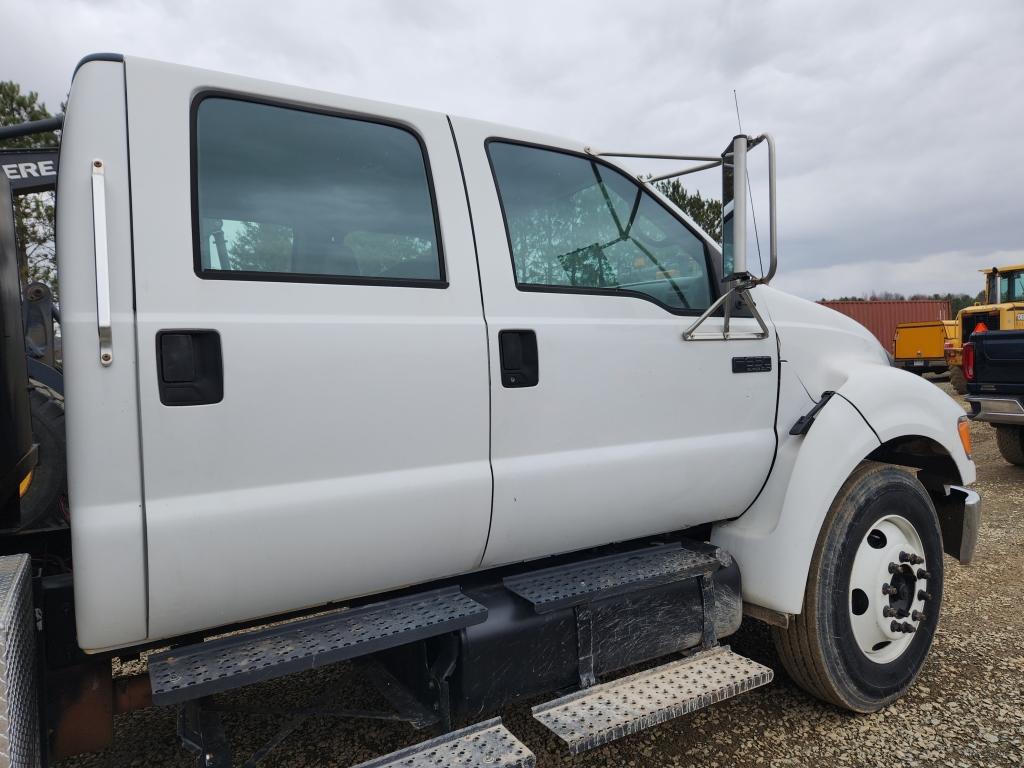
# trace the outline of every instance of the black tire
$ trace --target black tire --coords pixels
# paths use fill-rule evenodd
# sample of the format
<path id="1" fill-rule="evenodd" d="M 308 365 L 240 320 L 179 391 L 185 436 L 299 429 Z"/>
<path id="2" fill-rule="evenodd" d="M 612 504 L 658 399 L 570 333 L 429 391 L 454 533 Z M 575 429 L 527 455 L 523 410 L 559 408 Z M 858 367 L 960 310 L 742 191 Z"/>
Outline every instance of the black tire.
<path id="1" fill-rule="evenodd" d="M 21 529 L 44 528 L 67 524 L 67 494 L 65 416 L 63 399 L 59 394 L 33 381 L 29 394 L 33 439 L 38 445 L 38 457 L 29 489 L 21 500 Z"/>
<path id="2" fill-rule="evenodd" d="M 962 369 L 960 366 L 950 366 L 949 371 L 950 384 L 957 393 L 962 395 L 967 393 L 967 382 Z"/>
<path id="3" fill-rule="evenodd" d="M 865 462 L 848 478 L 832 505 L 821 530 L 811 564 L 802 610 L 786 629 L 772 628 L 773 639 L 785 669 L 799 686 L 819 699 L 861 714 L 880 710 L 904 694 L 919 674 L 931 646 L 941 604 L 943 577 L 943 553 L 941 535 L 934 506 L 927 492 L 913 474 L 894 466 Z M 887 514 L 898 514 L 911 523 L 921 540 L 930 575 L 926 585 L 931 597 L 925 617 L 902 654 L 888 663 L 876 663 L 862 651 L 854 639 L 849 608 L 850 576 L 857 548 L 879 520 Z"/>
<path id="4" fill-rule="evenodd" d="M 1024 466 L 1024 428 L 1010 425 L 995 425 L 998 448 L 1005 461 L 1018 466 Z"/>

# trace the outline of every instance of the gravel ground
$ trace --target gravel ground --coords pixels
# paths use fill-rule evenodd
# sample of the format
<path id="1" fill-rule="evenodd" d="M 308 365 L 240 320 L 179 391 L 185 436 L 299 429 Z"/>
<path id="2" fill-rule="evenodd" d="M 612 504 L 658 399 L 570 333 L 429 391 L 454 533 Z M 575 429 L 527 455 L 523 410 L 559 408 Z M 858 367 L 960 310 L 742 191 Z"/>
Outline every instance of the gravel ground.
<path id="1" fill-rule="evenodd" d="M 535 752 L 539 766 L 573 765 L 581 768 L 635 766 L 804 766 L 828 764 L 850 766 L 1024 766 L 1024 624 L 1019 600 L 1024 587 L 1024 526 L 1021 521 L 1024 469 L 1010 466 L 999 455 L 991 426 L 974 424 L 973 437 L 985 516 L 975 563 L 964 568 L 947 559 L 945 597 L 937 639 L 921 676 L 908 695 L 881 713 L 858 717 L 819 702 L 800 691 L 785 675 L 764 625 L 749 619 L 728 642 L 737 651 L 777 670 L 774 684 L 572 759 L 568 757 L 555 738 L 529 716 L 529 704 L 504 712 L 505 725 Z M 347 766 L 419 741 L 422 737 L 403 724 L 326 719 L 307 722 L 267 759 L 267 766 Z M 173 710 L 152 708 L 117 717 L 114 744 L 107 752 L 66 761 L 62 766 L 188 766 L 192 764 L 177 742 Z M 344 688 L 345 695 L 339 706 L 384 707 L 348 664 L 329 669 L 263 684 L 221 698 L 223 704 L 256 707 L 307 703 L 322 690 Z M 224 719 L 239 763 L 280 727 L 284 717 L 227 715 Z"/>

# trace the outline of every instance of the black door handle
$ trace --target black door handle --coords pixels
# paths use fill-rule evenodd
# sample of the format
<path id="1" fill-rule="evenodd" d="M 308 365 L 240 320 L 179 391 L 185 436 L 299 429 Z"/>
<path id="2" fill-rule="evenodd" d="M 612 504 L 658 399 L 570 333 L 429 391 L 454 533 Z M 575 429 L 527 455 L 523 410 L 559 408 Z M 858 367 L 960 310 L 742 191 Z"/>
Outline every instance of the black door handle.
<path id="1" fill-rule="evenodd" d="M 502 385 L 507 388 L 529 387 L 536 386 L 539 381 L 539 373 L 536 334 L 531 330 L 504 330 L 499 332 L 499 345 Z"/>
<path id="2" fill-rule="evenodd" d="M 161 403 L 170 406 L 202 405 L 220 402 L 223 398 L 223 368 L 220 337 L 218 331 L 205 329 L 193 330 L 160 330 L 156 335 L 158 376 L 158 385 Z"/>

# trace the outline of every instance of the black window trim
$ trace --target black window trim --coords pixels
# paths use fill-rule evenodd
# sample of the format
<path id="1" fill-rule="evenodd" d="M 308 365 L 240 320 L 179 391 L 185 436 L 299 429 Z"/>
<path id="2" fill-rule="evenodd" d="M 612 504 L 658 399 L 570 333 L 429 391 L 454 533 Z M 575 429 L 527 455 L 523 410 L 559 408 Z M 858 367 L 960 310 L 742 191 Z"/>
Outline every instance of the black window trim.
<path id="1" fill-rule="evenodd" d="M 498 136 L 490 136 L 483 142 L 501 212 L 515 284 L 519 291 L 537 293 L 555 293 L 581 295 L 615 296 L 641 299 L 650 302 L 674 315 L 683 316 L 700 316 L 706 309 L 675 308 L 644 292 L 612 288 L 599 288 L 545 285 L 522 283 L 518 280 L 510 232 L 500 186 L 490 151 L 491 143 L 502 143 L 549 151 L 584 159 L 610 169 L 628 179 L 645 193 L 649 193 L 648 189 L 623 169 L 597 156 L 570 149 L 517 139 Z M 707 239 L 690 225 L 655 195 L 648 196 L 701 242 L 704 252 L 707 278 L 709 282 L 711 304 L 721 296 L 718 278 Z"/>
<path id="2" fill-rule="evenodd" d="M 190 108 L 190 182 L 193 270 L 197 277 L 204 280 L 218 280 L 351 285 L 417 288 L 448 289 L 449 285 L 436 194 L 428 150 L 421 134 L 410 125 L 383 117 L 363 115 L 326 107 L 319 107 L 222 89 L 204 89 L 194 94 Z M 203 101 L 213 98 L 230 100 L 281 108 L 331 117 L 338 117 L 397 128 L 413 136 L 420 147 L 433 215 L 439 273 L 438 279 L 412 278 L 378 278 L 310 273 L 266 272 L 250 270 L 203 270 L 201 257 L 198 194 L 198 151 L 197 134 L 199 109 Z"/>

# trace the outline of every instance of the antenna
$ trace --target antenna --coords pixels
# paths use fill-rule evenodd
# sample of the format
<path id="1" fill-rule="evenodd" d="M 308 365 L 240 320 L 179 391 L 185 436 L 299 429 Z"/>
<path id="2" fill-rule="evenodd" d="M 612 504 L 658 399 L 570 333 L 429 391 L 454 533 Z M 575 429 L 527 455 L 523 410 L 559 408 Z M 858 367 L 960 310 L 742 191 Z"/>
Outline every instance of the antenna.
<path id="1" fill-rule="evenodd" d="M 759 236 L 752 192 L 749 175 L 749 171 L 745 169 L 746 184 L 750 203 L 750 207 L 755 234 L 755 241 L 757 249 L 759 265 L 762 277 L 764 274 L 763 262 L 760 249 Z M 738 125 L 740 133 L 743 133 L 737 94 L 736 89 L 733 89 L 734 101 Z"/>

